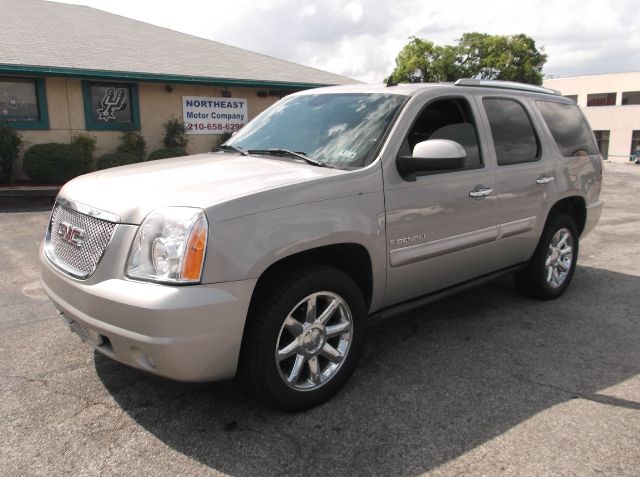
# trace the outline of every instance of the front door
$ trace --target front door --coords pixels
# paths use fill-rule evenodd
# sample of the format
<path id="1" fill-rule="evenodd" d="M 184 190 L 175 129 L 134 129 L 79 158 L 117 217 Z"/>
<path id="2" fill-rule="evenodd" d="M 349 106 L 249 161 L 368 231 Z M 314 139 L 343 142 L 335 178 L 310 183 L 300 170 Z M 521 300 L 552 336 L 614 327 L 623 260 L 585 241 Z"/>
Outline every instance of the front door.
<path id="1" fill-rule="evenodd" d="M 404 180 L 389 167 L 385 172 L 386 229 L 388 260 L 387 286 L 384 305 L 388 306 L 474 278 L 488 272 L 497 252 L 496 242 L 497 236 L 496 215 L 497 205 L 495 177 L 495 166 L 485 163 L 485 151 L 476 127 L 477 107 L 470 96 L 460 95 L 455 97 L 441 98 L 414 105 L 416 120 L 406 127 L 406 134 L 397 155 L 410 155 L 416 143 L 430 139 L 448 139 L 459 143 L 465 148 L 467 159 L 463 169 L 419 176 L 413 180 Z"/>

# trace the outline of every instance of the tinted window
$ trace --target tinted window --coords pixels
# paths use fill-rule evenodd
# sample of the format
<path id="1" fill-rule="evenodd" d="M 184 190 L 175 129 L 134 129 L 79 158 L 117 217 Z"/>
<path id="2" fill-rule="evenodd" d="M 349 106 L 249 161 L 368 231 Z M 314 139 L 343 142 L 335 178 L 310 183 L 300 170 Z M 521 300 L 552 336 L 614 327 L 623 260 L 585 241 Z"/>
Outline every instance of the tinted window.
<path id="1" fill-rule="evenodd" d="M 598 154 L 598 149 L 595 143 L 592 131 L 576 105 L 558 103 L 547 101 L 537 101 L 536 103 L 558 146 L 562 154 L 566 157 L 584 155 Z"/>
<path id="2" fill-rule="evenodd" d="M 445 139 L 457 142 L 464 148 L 466 153 L 465 168 L 476 168 L 482 165 L 477 133 L 467 101 L 460 98 L 449 98 L 431 102 L 419 115 L 408 134 L 399 152 L 399 156 L 407 156 L 412 154 L 413 149 L 418 142 L 434 139 Z"/>
<path id="3" fill-rule="evenodd" d="M 499 165 L 508 165 L 536 161 L 539 156 L 538 142 L 530 120 L 522 105 L 515 101 L 507 99 L 485 98 L 483 102 L 488 118 L 496 152 L 497 161 Z"/>

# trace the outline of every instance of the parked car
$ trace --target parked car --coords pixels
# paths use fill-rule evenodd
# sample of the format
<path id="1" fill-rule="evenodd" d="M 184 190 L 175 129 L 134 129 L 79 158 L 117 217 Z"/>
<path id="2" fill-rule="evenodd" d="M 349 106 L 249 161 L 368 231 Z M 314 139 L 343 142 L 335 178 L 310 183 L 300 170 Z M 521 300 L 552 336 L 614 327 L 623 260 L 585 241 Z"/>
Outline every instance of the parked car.
<path id="1" fill-rule="evenodd" d="M 454 84 L 352 85 L 310 90 L 290 95 L 263 112 L 222 146 L 210 153 L 131 165 L 88 174 L 67 182 L 56 200 L 41 251 L 43 287 L 70 328 L 101 353 L 136 368 L 179 381 L 227 380 L 237 375 L 253 392 L 287 410 L 303 410 L 327 400 L 347 382 L 361 354 L 370 316 L 388 317 L 502 274 L 513 273 L 519 290 L 544 300 L 559 297 L 570 284 L 578 258 L 579 242 L 596 224 L 600 215 L 601 158 L 590 128 L 576 104 L 551 90 L 523 84 L 461 79 Z"/>

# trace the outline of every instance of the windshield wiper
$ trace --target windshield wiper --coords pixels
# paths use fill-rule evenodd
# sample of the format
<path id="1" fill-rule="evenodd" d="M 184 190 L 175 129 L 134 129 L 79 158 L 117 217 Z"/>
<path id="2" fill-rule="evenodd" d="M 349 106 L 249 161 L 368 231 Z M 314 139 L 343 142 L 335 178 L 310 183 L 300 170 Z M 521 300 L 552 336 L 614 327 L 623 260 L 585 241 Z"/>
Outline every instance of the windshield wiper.
<path id="1" fill-rule="evenodd" d="M 230 151 L 238 153 L 244 156 L 248 156 L 249 152 L 239 147 L 231 145 L 220 145 L 216 147 L 214 147 L 211 151 L 211 152 L 220 151 Z"/>
<path id="2" fill-rule="evenodd" d="M 300 152 L 292 151 L 288 149 L 278 148 L 272 148 L 268 149 L 262 149 L 264 150 L 257 149 L 253 150 L 253 149 L 246 151 L 251 154 L 261 154 L 282 155 L 286 155 L 297 158 L 304 161 L 308 164 L 313 165 L 319 167 L 332 167 L 320 161 L 307 156 L 304 152 Z"/>

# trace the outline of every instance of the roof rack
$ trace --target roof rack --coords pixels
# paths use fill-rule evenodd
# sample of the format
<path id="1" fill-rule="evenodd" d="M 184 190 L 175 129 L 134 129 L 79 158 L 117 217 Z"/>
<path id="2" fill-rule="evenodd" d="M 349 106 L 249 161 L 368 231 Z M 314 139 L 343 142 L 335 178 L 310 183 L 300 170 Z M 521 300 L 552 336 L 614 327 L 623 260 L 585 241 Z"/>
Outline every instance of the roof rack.
<path id="1" fill-rule="evenodd" d="M 495 80 L 469 79 L 458 79 L 455 83 L 456 86 L 490 87 L 491 88 L 508 89 L 541 93 L 556 95 L 561 95 L 560 91 L 556 90 L 533 85 L 515 82 Z"/>

